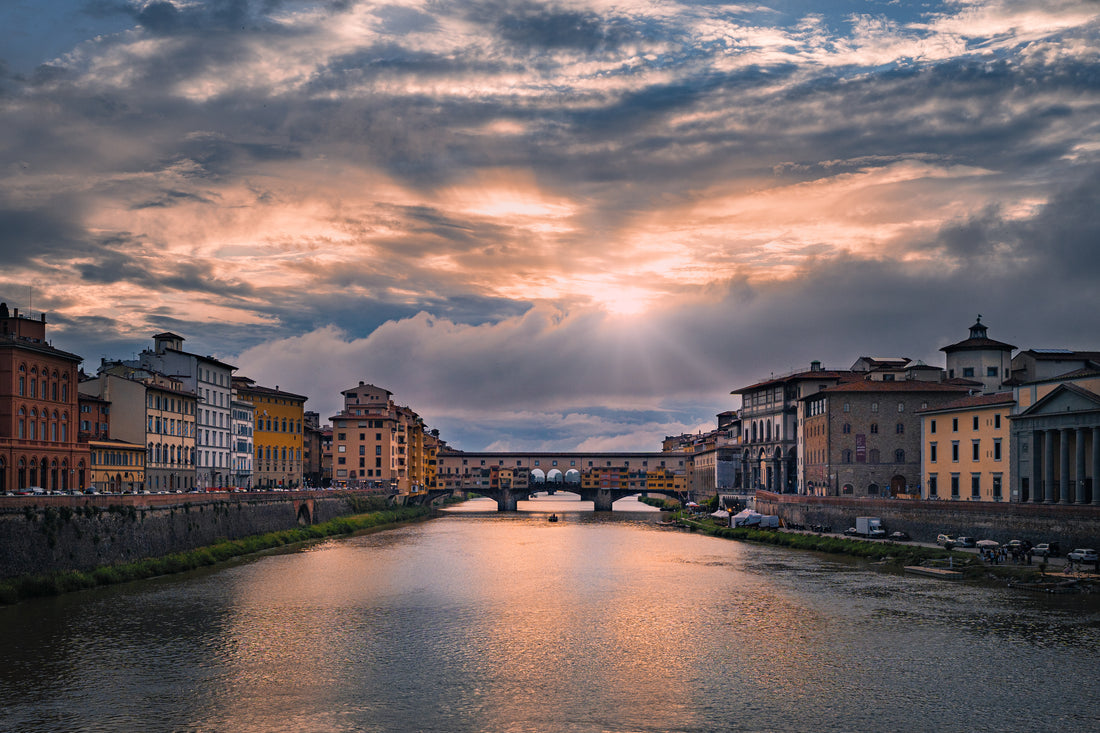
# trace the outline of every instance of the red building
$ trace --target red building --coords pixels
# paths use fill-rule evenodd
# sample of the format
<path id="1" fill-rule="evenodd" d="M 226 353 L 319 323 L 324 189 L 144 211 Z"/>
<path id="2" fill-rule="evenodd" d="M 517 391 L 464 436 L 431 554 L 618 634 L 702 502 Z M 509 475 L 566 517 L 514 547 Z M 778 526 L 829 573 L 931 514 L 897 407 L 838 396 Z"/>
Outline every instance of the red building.
<path id="1" fill-rule="evenodd" d="M 37 319 L 19 315 L 18 308 L 10 314 L 6 303 L 0 303 L 0 492 L 12 492 L 29 487 L 41 487 L 51 491 L 81 489 L 85 484 L 89 462 L 88 447 L 78 441 L 78 367 L 83 358 L 52 347 L 45 339 L 46 322 L 44 313 Z"/>

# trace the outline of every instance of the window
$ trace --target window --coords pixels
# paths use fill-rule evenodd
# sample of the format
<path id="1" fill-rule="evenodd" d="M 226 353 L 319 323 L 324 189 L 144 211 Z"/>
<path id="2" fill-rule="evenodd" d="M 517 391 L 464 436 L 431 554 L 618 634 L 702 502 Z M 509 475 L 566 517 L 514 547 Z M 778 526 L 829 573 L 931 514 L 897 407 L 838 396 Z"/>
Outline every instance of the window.
<path id="1" fill-rule="evenodd" d="M 958 418 L 952 418 L 952 431 L 954 432 L 958 432 Z"/>
<path id="2" fill-rule="evenodd" d="M 976 414 L 972 419 L 972 429 L 974 430 L 978 430 L 979 428 L 979 418 Z"/>
<path id="3" fill-rule="evenodd" d="M 980 474 L 972 474 L 971 479 L 971 498 L 976 499 L 980 498 Z"/>
<path id="4" fill-rule="evenodd" d="M 878 408 L 879 406 L 877 402 L 873 402 L 871 405 L 871 411 L 872 413 L 876 413 L 878 412 Z"/>
<path id="5" fill-rule="evenodd" d="M 973 440 L 972 443 L 972 460 L 976 461 L 980 460 L 980 440 Z"/>
<path id="6" fill-rule="evenodd" d="M 845 423 L 842 428 L 842 433 L 845 434 L 850 434 L 851 430 L 851 425 L 847 423 Z"/>
<path id="7" fill-rule="evenodd" d="M 899 402 L 897 405 L 897 410 L 900 414 L 904 412 L 904 402 Z"/>
<path id="8" fill-rule="evenodd" d="M 959 474 L 951 474 L 951 496 L 954 500 L 959 498 Z"/>
<path id="9" fill-rule="evenodd" d="M 929 431 L 932 435 L 936 433 L 936 421 L 935 419 L 931 419 L 929 423 L 930 427 Z"/>
<path id="10" fill-rule="evenodd" d="M 959 441 L 952 441 L 952 462 L 959 462 Z"/>
<path id="11" fill-rule="evenodd" d="M 992 479 L 992 488 L 994 500 L 1002 500 L 1002 477 L 999 475 L 994 475 Z"/>
<path id="12" fill-rule="evenodd" d="M 987 367 L 986 377 L 998 377 L 998 367 L 992 367 Z"/>
<path id="13" fill-rule="evenodd" d="M 929 460 L 933 463 L 937 462 L 937 443 L 934 442 L 929 444 Z"/>
<path id="14" fill-rule="evenodd" d="M 928 492 L 930 497 L 937 497 L 937 475 L 929 475 L 928 480 Z"/>
<path id="15" fill-rule="evenodd" d="M 842 450 L 842 462 L 846 464 L 852 463 L 852 452 L 850 449 Z"/>
<path id="16" fill-rule="evenodd" d="M 845 402 L 844 404 L 843 402 L 843 412 L 846 413 L 850 412 L 850 407 L 849 403 Z"/>
<path id="17" fill-rule="evenodd" d="M 895 463 L 901 464 L 905 463 L 905 454 L 904 450 L 899 449 L 895 451 L 894 460 Z"/>
<path id="18" fill-rule="evenodd" d="M 873 422 L 870 426 L 870 433 L 875 434 L 879 433 L 878 432 L 878 424 Z"/>
<path id="19" fill-rule="evenodd" d="M 1002 461 L 1002 440 L 998 438 L 999 439 L 994 439 L 993 446 L 993 457 L 995 461 Z"/>
<path id="20" fill-rule="evenodd" d="M 880 461 L 880 454 L 878 449 L 871 449 L 868 453 L 868 462 L 872 464 L 878 464 Z"/>
<path id="21" fill-rule="evenodd" d="M 997 430 L 1001 428 L 1001 415 L 1002 414 L 998 413 L 994 415 L 994 426 Z"/>
<path id="22" fill-rule="evenodd" d="M 975 371 L 973 367 L 964 367 L 962 376 L 965 378 L 970 378 L 974 377 Z"/>
<path id="23" fill-rule="evenodd" d="M 904 434 L 904 423 L 897 423 L 896 428 L 896 433 L 899 434 Z"/>

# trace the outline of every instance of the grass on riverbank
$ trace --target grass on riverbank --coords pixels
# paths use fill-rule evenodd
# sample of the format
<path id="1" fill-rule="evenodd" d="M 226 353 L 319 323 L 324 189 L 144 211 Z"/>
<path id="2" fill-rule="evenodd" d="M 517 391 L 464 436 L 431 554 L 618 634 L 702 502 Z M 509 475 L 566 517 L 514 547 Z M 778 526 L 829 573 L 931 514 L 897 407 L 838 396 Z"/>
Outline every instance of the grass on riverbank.
<path id="1" fill-rule="evenodd" d="M 213 565 L 237 557 L 275 548 L 379 527 L 426 516 L 431 512 L 430 508 L 414 506 L 378 509 L 373 505 L 364 503 L 359 509 L 371 509 L 369 513 L 344 516 L 323 523 L 233 540 L 226 540 L 204 547 L 156 558 L 149 558 L 128 563 L 100 567 L 86 571 L 71 571 L 16 578 L 0 581 L 0 604 L 11 604 L 27 598 L 57 595 L 73 591 L 182 572 Z"/>
<path id="2" fill-rule="evenodd" d="M 964 580 L 977 582 L 993 579 L 1023 581 L 1039 580 L 1042 572 L 1038 566 L 985 565 L 973 554 L 931 547 L 890 542 L 878 542 L 807 533 L 744 527 L 731 528 L 706 520 L 681 520 L 696 530 L 722 538 L 762 543 L 791 548 L 856 557 L 871 561 L 886 569 L 899 571 L 906 566 L 919 566 L 927 562 L 952 560 L 954 569 L 962 572 Z"/>

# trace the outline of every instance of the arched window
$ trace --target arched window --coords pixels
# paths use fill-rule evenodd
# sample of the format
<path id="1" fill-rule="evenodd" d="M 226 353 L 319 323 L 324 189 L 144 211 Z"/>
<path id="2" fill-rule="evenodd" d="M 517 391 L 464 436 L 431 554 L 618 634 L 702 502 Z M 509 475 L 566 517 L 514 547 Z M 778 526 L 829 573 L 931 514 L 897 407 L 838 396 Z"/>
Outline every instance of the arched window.
<path id="1" fill-rule="evenodd" d="M 853 484 L 845 484 L 842 489 L 842 494 L 852 494 L 854 490 Z"/>
<path id="2" fill-rule="evenodd" d="M 905 463 L 905 453 L 903 449 L 899 449 L 895 451 L 895 463 Z"/>
<path id="3" fill-rule="evenodd" d="M 847 423 L 844 423 L 842 429 L 842 433 L 845 434 L 850 434 L 851 430 L 851 425 Z"/>
<path id="4" fill-rule="evenodd" d="M 870 426 L 870 433 L 873 434 L 877 434 L 878 432 L 878 427 L 877 423 L 872 423 Z"/>
<path id="5" fill-rule="evenodd" d="M 899 434 L 904 434 L 904 423 L 897 423 L 896 428 L 896 433 Z"/>

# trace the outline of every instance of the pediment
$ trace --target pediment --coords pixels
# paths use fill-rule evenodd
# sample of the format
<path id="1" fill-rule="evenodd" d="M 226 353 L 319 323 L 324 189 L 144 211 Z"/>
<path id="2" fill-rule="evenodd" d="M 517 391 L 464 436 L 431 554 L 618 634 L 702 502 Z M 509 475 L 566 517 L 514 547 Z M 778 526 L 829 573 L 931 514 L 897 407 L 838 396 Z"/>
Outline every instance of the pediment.
<path id="1" fill-rule="evenodd" d="M 1063 384 L 1058 387 L 1019 415 L 1019 417 L 1033 417 L 1051 415 L 1063 415 L 1067 413 L 1095 411 L 1100 409 L 1100 395 L 1072 384 Z"/>

